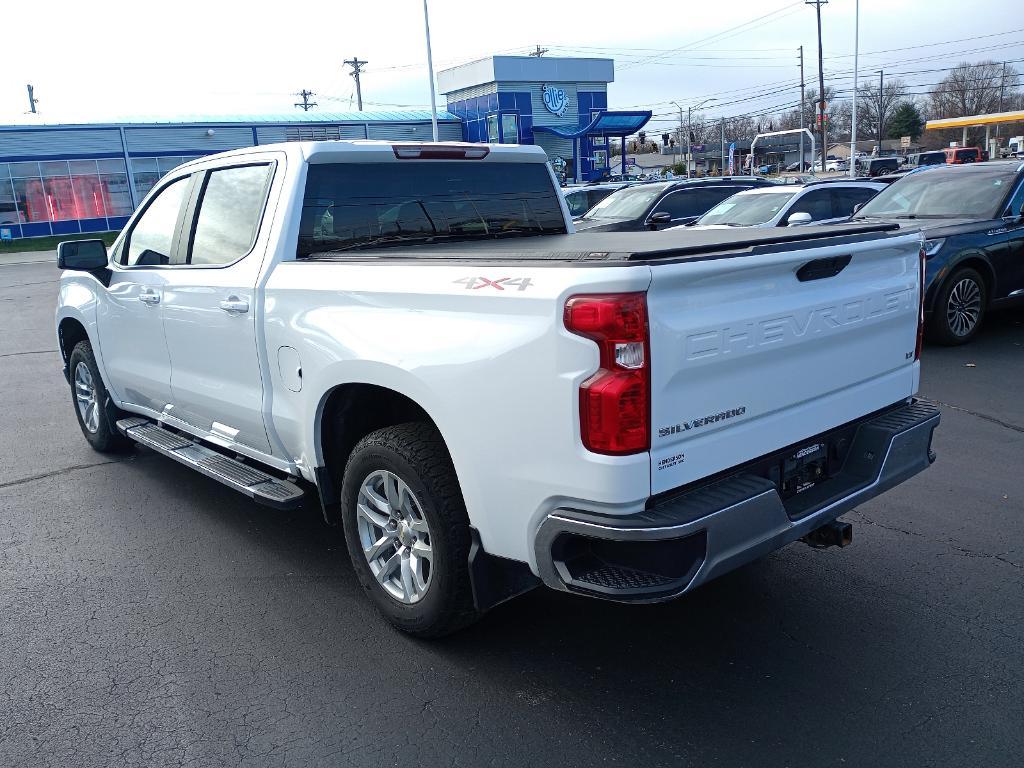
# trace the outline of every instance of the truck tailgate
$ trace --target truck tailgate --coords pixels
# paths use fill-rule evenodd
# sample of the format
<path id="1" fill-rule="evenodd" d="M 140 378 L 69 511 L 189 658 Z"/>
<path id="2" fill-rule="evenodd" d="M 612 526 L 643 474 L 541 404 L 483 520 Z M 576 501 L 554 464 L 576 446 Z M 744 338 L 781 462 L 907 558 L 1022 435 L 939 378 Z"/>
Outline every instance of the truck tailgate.
<path id="1" fill-rule="evenodd" d="M 784 245 L 758 253 L 654 263 L 648 298 L 651 350 L 652 494 L 667 491 L 801 441 L 909 397 L 917 388 L 919 365 L 915 360 L 920 288 L 919 235 L 899 235 L 848 244 L 827 244 L 826 240 Z"/>

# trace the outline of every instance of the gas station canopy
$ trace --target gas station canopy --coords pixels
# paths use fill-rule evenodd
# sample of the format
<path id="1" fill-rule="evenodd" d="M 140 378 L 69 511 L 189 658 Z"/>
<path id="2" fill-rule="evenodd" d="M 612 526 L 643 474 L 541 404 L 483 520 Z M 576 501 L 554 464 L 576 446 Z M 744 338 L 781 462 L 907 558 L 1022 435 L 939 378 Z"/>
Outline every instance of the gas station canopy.
<path id="1" fill-rule="evenodd" d="M 985 114 L 962 117 L 940 119 L 927 121 L 926 130 L 958 128 L 963 128 L 1024 121 L 1024 111 L 1005 112 Z"/>

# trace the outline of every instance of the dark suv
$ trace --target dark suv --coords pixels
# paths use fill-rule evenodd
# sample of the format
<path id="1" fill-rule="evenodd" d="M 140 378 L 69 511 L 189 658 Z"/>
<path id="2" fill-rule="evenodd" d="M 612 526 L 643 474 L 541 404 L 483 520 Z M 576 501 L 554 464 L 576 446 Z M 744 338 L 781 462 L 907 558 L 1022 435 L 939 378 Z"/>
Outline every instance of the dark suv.
<path id="1" fill-rule="evenodd" d="M 975 338 L 987 310 L 1024 300 L 1024 164 L 1020 160 L 961 165 L 933 166 L 910 172 L 868 201 L 850 221 L 885 221 L 920 229 L 925 236 L 926 276 L 925 311 L 929 338 L 943 344 L 961 344 Z"/>
<path id="2" fill-rule="evenodd" d="M 656 230 L 690 223 L 727 198 L 743 190 L 773 184 L 759 177 L 730 177 L 681 180 L 651 183 L 625 188 L 612 193 L 574 223 L 577 231 L 611 231 Z"/>

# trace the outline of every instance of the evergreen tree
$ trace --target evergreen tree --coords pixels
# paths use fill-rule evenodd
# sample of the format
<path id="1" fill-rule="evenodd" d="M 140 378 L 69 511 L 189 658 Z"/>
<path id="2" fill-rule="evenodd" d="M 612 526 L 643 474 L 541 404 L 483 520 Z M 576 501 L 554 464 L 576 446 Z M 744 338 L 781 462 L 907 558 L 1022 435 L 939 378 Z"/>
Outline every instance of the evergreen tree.
<path id="1" fill-rule="evenodd" d="M 903 136 L 910 136 L 914 141 L 920 136 L 924 128 L 924 121 L 919 110 L 913 102 L 905 101 L 896 108 L 887 127 L 888 136 L 892 138 L 899 138 Z"/>

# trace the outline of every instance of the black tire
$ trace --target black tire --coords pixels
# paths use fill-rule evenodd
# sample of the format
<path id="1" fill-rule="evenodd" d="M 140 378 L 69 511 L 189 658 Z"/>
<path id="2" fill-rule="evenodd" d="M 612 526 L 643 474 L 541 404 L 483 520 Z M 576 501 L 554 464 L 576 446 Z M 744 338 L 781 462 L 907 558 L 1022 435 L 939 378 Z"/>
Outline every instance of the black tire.
<path id="1" fill-rule="evenodd" d="M 968 343 L 976 337 L 983 323 L 988 300 L 986 284 L 980 273 L 968 266 L 957 270 L 944 282 L 936 298 L 928 331 L 929 340 L 945 346 L 952 346 Z M 965 332 L 964 318 L 971 318 L 975 313 L 977 317 Z M 963 297 L 974 297 L 965 302 Z"/>
<path id="2" fill-rule="evenodd" d="M 93 351 L 88 341 L 80 341 L 74 348 L 69 359 L 70 388 L 73 408 L 83 434 L 94 450 L 103 453 L 121 452 L 131 448 L 132 442 L 116 431 L 116 421 L 129 415 L 114 406 L 100 375 Z M 79 407 L 79 399 L 76 390 L 76 374 L 80 365 L 87 367 L 94 391 L 95 420 L 90 419 L 90 425 L 87 424 Z M 89 428 L 94 423 L 95 429 Z"/>
<path id="3" fill-rule="evenodd" d="M 424 423 L 406 423 L 377 430 L 363 438 L 350 454 L 343 477 L 341 497 L 343 528 L 350 557 L 361 585 L 386 619 L 403 632 L 422 637 L 442 637 L 471 623 L 480 615 L 474 610 L 468 564 L 470 537 L 468 516 L 449 454 L 441 436 L 432 426 Z M 411 489 L 429 529 L 429 540 L 433 553 L 430 562 L 429 582 L 422 597 L 410 604 L 392 595 L 374 575 L 363 549 L 359 527 L 358 497 L 365 480 L 379 471 L 393 473 Z M 395 548 L 402 546 L 396 539 Z"/>

